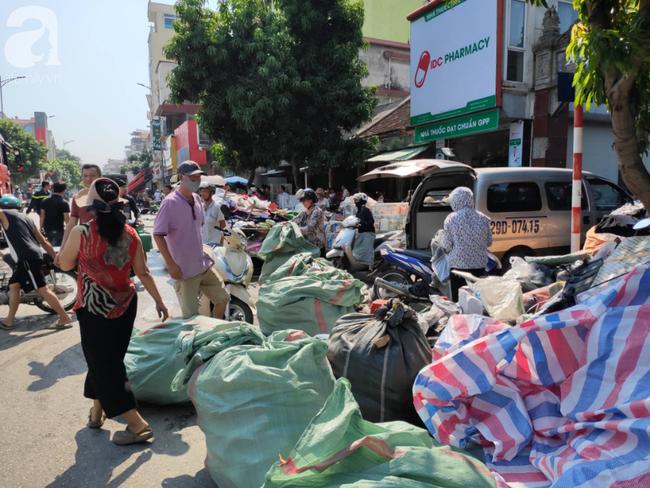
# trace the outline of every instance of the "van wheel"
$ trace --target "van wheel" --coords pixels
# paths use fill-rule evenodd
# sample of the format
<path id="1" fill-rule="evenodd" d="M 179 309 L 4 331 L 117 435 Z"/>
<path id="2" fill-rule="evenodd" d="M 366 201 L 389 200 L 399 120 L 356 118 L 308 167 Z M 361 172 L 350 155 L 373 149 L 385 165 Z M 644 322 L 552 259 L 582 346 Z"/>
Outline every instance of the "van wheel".
<path id="1" fill-rule="evenodd" d="M 532 249 L 524 247 L 519 247 L 512 249 L 505 254 L 502 260 L 502 273 L 506 272 L 511 269 L 510 258 L 515 257 L 519 257 L 523 259 L 528 256 L 535 256 L 536 254 Z"/>

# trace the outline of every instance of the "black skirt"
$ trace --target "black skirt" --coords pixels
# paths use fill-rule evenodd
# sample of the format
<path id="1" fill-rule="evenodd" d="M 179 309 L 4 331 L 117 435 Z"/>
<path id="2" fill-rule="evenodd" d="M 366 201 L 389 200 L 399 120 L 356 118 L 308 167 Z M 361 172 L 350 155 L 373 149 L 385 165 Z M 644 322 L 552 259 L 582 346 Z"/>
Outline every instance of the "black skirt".
<path id="1" fill-rule="evenodd" d="M 127 378 L 124 363 L 124 358 L 130 341 L 137 310 L 137 297 L 136 295 L 123 315 L 117 318 L 110 319 L 90 313 L 84 307 L 76 311 L 80 326 L 82 348 L 88 367 L 84 388 L 84 396 L 94 400 L 99 400 L 107 417 L 112 418 L 120 415 L 134 408 L 136 404 L 133 394 L 126 389 Z"/>

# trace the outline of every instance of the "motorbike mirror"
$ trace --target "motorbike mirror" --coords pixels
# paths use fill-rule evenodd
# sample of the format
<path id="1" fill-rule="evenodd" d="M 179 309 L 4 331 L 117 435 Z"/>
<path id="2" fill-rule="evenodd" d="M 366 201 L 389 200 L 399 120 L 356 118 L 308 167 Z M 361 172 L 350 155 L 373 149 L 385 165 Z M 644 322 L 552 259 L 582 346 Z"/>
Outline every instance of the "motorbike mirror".
<path id="1" fill-rule="evenodd" d="M 231 210 L 229 205 L 225 204 L 222 204 L 220 208 L 224 216 L 224 218 L 229 219 L 233 214 L 232 210 Z"/>
<path id="2" fill-rule="evenodd" d="M 646 218 L 646 219 L 641 220 L 634 225 L 633 230 L 642 230 L 647 228 L 650 227 L 650 218 Z"/>

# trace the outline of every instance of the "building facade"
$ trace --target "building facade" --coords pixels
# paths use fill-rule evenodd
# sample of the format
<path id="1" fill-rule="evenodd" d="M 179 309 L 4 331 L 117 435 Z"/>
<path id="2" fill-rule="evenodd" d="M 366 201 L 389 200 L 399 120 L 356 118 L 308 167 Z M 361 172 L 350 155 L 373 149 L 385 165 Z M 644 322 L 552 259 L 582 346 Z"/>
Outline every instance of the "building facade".
<path id="1" fill-rule="evenodd" d="M 17 117 L 9 120 L 19 125 L 30 134 L 38 141 L 42 142 L 47 148 L 47 160 L 50 161 L 56 159 L 56 143 L 52 131 L 48 129 L 48 115 L 44 112 L 34 112 L 34 116 L 28 119 L 21 119 Z"/>
<path id="2" fill-rule="evenodd" d="M 151 136 L 150 131 L 141 129 L 137 129 L 130 134 L 130 140 L 129 144 L 125 148 L 125 157 L 128 158 L 133 155 L 138 155 L 146 151 L 150 151 L 152 147 L 151 140 Z"/>
<path id="3" fill-rule="evenodd" d="M 149 52 L 149 77 L 151 91 L 148 97 L 149 107 L 149 119 L 151 123 L 151 143 L 153 151 L 153 162 L 152 166 L 154 182 L 159 185 L 169 181 L 172 164 L 171 154 L 175 152 L 171 149 L 175 145 L 174 138 L 175 130 L 189 120 L 193 119 L 199 108 L 198 105 L 188 103 L 178 104 L 171 103 L 170 98 L 171 93 L 167 80 L 169 75 L 177 64 L 164 56 L 164 47 L 174 35 L 173 24 L 177 17 L 174 6 L 150 1 L 148 7 L 148 19 L 150 23 L 150 31 L 148 40 Z"/>
<path id="4" fill-rule="evenodd" d="M 409 23 L 406 18 L 408 14 L 423 4 L 423 0 L 402 0 L 398 2 L 391 0 L 364 0 L 364 16 L 363 35 L 368 47 L 360 52 L 360 58 L 368 66 L 368 75 L 364 81 L 364 85 L 376 87 L 379 111 L 392 104 L 401 102 L 408 96 L 410 87 L 409 65 L 410 61 L 409 32 Z"/>
<path id="5" fill-rule="evenodd" d="M 122 168 L 127 162 L 125 159 L 108 159 L 106 163 L 103 166 L 102 172 L 105 174 L 116 174 L 120 173 Z"/>
<path id="6" fill-rule="evenodd" d="M 402 133 L 412 135 L 410 146 L 424 146 L 428 154 L 439 154 L 443 147 L 452 150 L 452 158 L 478 167 L 501 166 L 539 166 L 572 167 L 573 109 L 571 89 L 573 66 L 566 61 L 566 48 L 570 40 L 570 29 L 578 17 L 570 0 L 548 0 L 549 8 L 531 6 L 526 0 L 468 0 L 450 3 L 435 0 L 408 15 L 411 22 L 410 118 L 403 121 Z M 614 181 L 619 181 L 617 162 L 612 146 L 611 119 L 605 107 L 593 107 L 585 116 L 584 143 L 584 169 Z M 391 127 L 382 121 L 372 132 L 390 135 Z"/>

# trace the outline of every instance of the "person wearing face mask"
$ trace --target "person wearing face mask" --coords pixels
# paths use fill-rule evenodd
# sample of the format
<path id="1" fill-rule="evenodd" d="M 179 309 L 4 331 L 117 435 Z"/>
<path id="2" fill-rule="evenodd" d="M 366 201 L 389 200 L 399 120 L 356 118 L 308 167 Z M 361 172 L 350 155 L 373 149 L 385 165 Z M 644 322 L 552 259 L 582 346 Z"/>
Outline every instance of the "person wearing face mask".
<path id="1" fill-rule="evenodd" d="M 307 240 L 321 249 L 321 254 L 324 254 L 325 242 L 326 238 L 324 224 L 324 211 L 316 205 L 317 199 L 316 193 L 310 189 L 306 189 L 299 198 L 304 208 L 300 213 L 293 221 L 299 226 L 302 233 Z"/>
<path id="2" fill-rule="evenodd" d="M 205 219 L 203 206 L 197 193 L 199 189 L 203 172 L 195 161 L 187 161 L 179 165 L 178 172 L 180 184 L 177 190 L 169 195 L 163 200 L 154 224 L 154 239 L 163 258 L 170 276 L 176 281 L 175 287 L 184 319 L 198 314 L 200 291 L 214 304 L 214 318 L 223 318 L 226 306 L 230 298 L 221 279 L 213 267 L 213 259 L 203 250 L 202 227 Z"/>
<path id="3" fill-rule="evenodd" d="M 362 263 L 372 264 L 374 260 L 374 242 L 376 237 L 375 230 L 375 224 L 373 214 L 367 207 L 368 198 L 365 193 L 357 193 L 352 198 L 357 210 L 356 216 L 359 220 L 358 235 L 355 241 L 353 252 L 353 256 Z"/>

